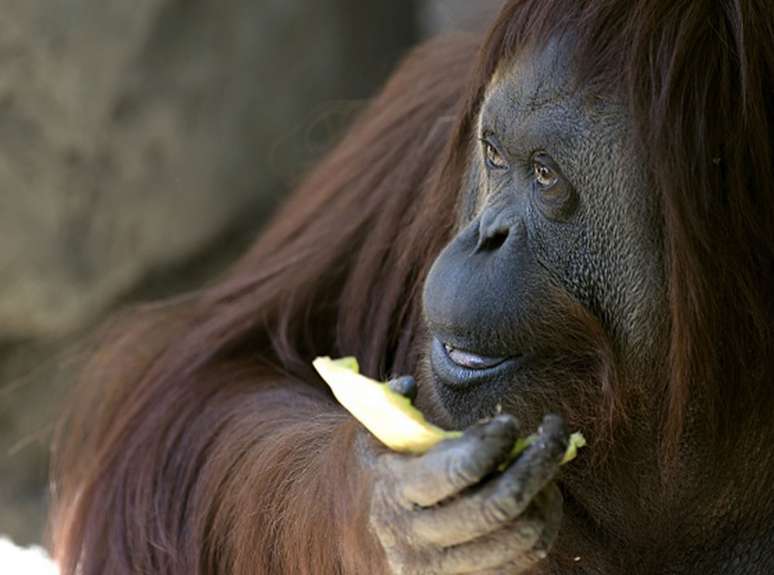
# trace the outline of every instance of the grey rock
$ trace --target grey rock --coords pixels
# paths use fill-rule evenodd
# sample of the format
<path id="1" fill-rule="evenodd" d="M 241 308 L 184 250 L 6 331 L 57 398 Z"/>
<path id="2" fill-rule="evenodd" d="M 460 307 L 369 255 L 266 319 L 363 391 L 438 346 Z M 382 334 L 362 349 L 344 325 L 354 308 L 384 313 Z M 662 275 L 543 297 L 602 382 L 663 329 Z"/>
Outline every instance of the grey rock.
<path id="1" fill-rule="evenodd" d="M 197 252 L 247 209 L 260 216 L 270 205 L 288 170 L 303 170 L 314 146 L 300 138 L 314 106 L 359 82 L 344 80 L 348 74 L 367 85 L 375 75 L 362 50 L 350 50 L 351 28 L 361 33 L 377 29 L 374 48 L 392 57 L 411 35 L 409 10 L 384 4 L 372 15 L 360 9 L 361 22 L 353 19 L 352 1 L 146 0 L 0 0 L 0 203 L 0 338 L 43 337 L 71 332 L 96 317 L 149 272 Z M 391 16 L 395 34 L 390 38 L 390 21 L 368 19 Z"/>
<path id="2" fill-rule="evenodd" d="M 486 26 L 496 15 L 506 0 L 421 0 L 419 16 L 420 24 L 424 34 L 429 35 L 450 31 L 456 31 L 460 32 L 476 30 Z"/>

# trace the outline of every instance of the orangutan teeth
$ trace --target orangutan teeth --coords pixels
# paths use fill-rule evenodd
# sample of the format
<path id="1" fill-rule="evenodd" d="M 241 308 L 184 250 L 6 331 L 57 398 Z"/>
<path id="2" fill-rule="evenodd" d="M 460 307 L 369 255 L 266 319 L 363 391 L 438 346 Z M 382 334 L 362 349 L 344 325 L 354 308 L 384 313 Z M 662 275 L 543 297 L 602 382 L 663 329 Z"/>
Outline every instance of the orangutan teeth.
<path id="1" fill-rule="evenodd" d="M 450 360 L 457 365 L 466 369 L 481 370 L 491 368 L 503 362 L 508 358 L 498 357 L 489 357 L 480 355 L 470 352 L 457 349 L 448 344 L 444 343 L 444 348 Z"/>

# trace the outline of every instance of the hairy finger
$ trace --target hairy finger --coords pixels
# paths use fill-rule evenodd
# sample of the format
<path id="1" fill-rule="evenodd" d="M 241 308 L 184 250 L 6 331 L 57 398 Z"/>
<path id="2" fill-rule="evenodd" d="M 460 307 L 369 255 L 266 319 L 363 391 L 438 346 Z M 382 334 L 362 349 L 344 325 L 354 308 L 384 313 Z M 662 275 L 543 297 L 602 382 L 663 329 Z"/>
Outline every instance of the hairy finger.
<path id="1" fill-rule="evenodd" d="M 435 545 L 446 546 L 461 544 L 494 532 L 515 519 L 524 512 L 536 496 L 557 473 L 567 446 L 568 436 L 562 419 L 547 415 L 539 431 L 537 440 L 508 468 L 500 475 L 490 480 L 479 489 L 441 505 L 432 508 L 417 511 L 412 518 L 412 529 L 422 539 Z"/>
<path id="2" fill-rule="evenodd" d="M 402 495 L 404 500 L 415 506 L 430 507 L 481 481 L 484 477 L 496 470 L 499 465 L 506 461 L 519 434 L 519 428 L 515 419 L 509 415 L 500 415 L 491 420 L 474 425 L 459 438 L 443 441 L 425 454 L 404 462 Z"/>
<path id="3" fill-rule="evenodd" d="M 540 540 L 545 524 L 537 511 L 530 508 L 524 515 L 511 524 L 486 536 L 471 542 L 443 549 L 438 558 L 437 571 L 441 573 L 458 574 L 480 573 L 482 571 L 499 569 L 506 565 L 516 567 L 519 562 L 523 562 L 522 568 L 533 564 L 532 553 L 529 553 Z"/>

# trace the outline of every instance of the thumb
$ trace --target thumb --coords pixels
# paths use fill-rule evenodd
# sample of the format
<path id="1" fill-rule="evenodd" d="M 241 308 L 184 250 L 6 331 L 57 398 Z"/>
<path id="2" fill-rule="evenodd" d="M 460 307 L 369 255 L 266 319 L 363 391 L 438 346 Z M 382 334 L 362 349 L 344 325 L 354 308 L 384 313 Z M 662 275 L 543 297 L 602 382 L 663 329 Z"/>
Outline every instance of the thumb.
<path id="1" fill-rule="evenodd" d="M 403 396 L 409 398 L 412 402 L 416 399 L 417 393 L 417 385 L 415 379 L 411 376 L 403 376 L 389 380 L 386 384 L 390 390 Z"/>

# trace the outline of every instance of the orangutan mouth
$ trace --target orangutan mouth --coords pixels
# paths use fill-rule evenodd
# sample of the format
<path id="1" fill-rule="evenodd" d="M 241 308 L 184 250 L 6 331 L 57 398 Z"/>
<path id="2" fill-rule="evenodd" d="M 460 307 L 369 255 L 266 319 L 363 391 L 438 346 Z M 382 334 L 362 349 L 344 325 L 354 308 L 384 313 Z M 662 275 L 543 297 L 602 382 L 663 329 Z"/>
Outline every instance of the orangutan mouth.
<path id="1" fill-rule="evenodd" d="M 509 359 L 508 357 L 492 357 L 480 355 L 472 352 L 456 348 L 445 342 L 443 346 L 450 360 L 455 364 L 463 368 L 473 370 L 482 370 L 494 368 Z"/>

